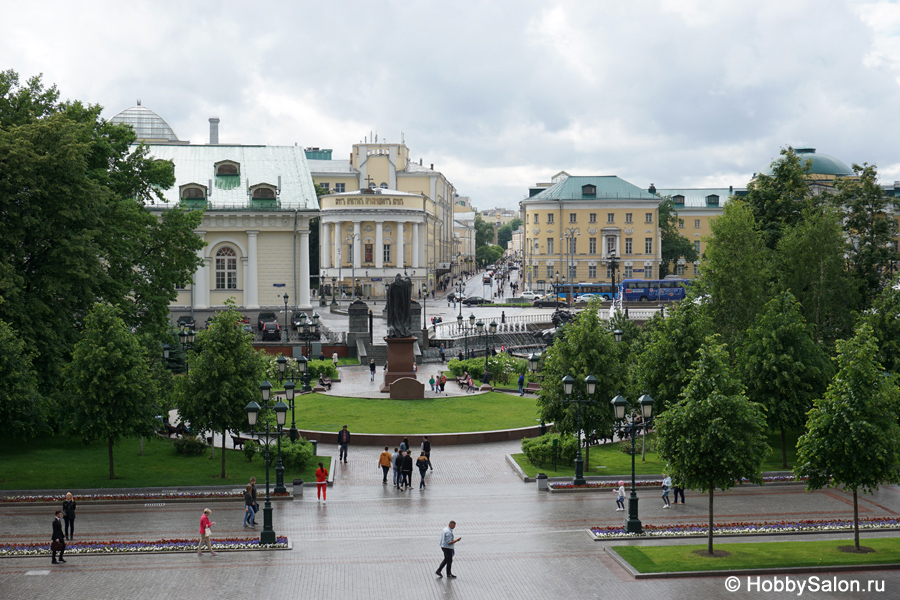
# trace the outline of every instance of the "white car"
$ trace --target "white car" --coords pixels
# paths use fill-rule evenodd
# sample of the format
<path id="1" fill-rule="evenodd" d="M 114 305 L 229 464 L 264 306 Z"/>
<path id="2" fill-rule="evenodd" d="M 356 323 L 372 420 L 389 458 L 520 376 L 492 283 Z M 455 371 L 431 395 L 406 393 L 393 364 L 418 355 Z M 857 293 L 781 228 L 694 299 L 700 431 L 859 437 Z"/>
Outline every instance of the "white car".
<path id="1" fill-rule="evenodd" d="M 541 297 L 541 294 L 536 293 L 532 291 L 526 291 L 522 293 L 521 292 L 520 297 L 529 302 L 532 302 L 537 299 Z"/>

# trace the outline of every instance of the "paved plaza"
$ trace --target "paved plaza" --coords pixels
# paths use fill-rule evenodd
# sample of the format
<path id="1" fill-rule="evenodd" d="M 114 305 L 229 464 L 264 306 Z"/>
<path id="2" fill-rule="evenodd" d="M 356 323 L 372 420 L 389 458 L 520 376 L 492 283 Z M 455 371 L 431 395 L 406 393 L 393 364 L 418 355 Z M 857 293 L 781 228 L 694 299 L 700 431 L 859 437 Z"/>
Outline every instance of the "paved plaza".
<path id="1" fill-rule="evenodd" d="M 703 543 L 703 539 L 595 542 L 585 533 L 588 526 L 622 524 L 626 513 L 616 513 L 613 493 L 549 494 L 521 481 L 506 464 L 505 455 L 519 450 L 517 441 L 493 444 L 433 448 L 434 467 L 424 491 L 401 492 L 382 484 L 376 461 L 380 448 L 351 446 L 349 463 L 336 465 L 326 505 L 317 504 L 313 487 L 295 501 L 274 503 L 275 532 L 289 536 L 293 550 L 266 552 L 220 552 L 218 556 L 187 554 L 92 556 L 70 556 L 66 565 L 51 566 L 48 557 L 0 559 L 0 598 L 104 599 L 109 598 L 271 598 L 282 597 L 336 599 L 503 599 L 610 598 L 634 600 L 668 598 L 749 598 L 761 594 L 724 591 L 725 574 L 698 578 L 635 580 L 603 551 L 605 545 Z M 160 506 L 121 504 L 81 505 L 78 510 L 76 537 L 83 540 L 126 540 L 194 537 L 205 502 L 170 502 Z M 716 495 L 716 522 L 849 517 L 852 513 L 851 495 L 833 489 L 807 494 L 799 484 L 742 488 Z M 7 505 L 0 508 L 0 538 L 3 542 L 49 540 L 52 506 Z M 655 490 L 641 490 L 640 516 L 645 523 L 702 523 L 706 520 L 707 497 L 689 491 L 686 504 L 664 510 Z M 250 537 L 250 531 L 242 527 L 241 501 L 209 503 L 216 537 Z M 458 523 L 455 533 L 461 537 L 454 562 L 455 580 L 437 579 L 434 572 L 441 558 L 438 542 L 441 530 L 451 518 Z M 900 488 L 888 485 L 873 496 L 860 496 L 861 517 L 899 514 Z M 840 574 L 840 579 L 885 580 L 885 598 L 900 597 L 900 573 L 892 570 Z M 818 593 L 814 598 L 845 598 L 865 595 Z M 770 597 L 793 597 L 797 594 L 763 594 Z M 747 540 L 743 538 L 718 538 L 718 542 Z M 851 539 L 850 533 L 829 538 Z M 810 539 L 787 536 L 768 539 Z"/>

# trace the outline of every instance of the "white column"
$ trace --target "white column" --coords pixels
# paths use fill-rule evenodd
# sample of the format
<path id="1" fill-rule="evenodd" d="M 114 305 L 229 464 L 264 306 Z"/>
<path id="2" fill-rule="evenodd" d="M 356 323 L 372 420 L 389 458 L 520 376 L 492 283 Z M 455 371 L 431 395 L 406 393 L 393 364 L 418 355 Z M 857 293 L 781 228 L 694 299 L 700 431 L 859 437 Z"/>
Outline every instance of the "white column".
<path id="1" fill-rule="evenodd" d="M 396 265 L 398 269 L 403 269 L 405 266 L 405 256 L 404 233 L 404 223 L 397 221 L 397 243 L 396 241 L 397 252 Z"/>
<path id="2" fill-rule="evenodd" d="M 342 233 L 342 222 L 339 221 L 334 223 L 334 245 L 333 268 L 338 269 L 341 265 L 341 249 L 342 241 L 341 237 Z"/>
<path id="3" fill-rule="evenodd" d="M 376 224 L 375 261 L 377 269 L 381 269 L 384 267 L 383 262 L 383 245 L 384 247 L 383 238 L 383 222 L 379 221 Z"/>
<path id="4" fill-rule="evenodd" d="M 418 223 L 412 223 L 411 258 L 411 267 L 416 268 L 420 267 L 419 258 L 419 249 L 420 235 L 419 237 L 420 229 Z"/>
<path id="5" fill-rule="evenodd" d="M 311 309 L 310 296 L 310 261 L 308 220 L 304 225 L 304 229 L 299 231 L 300 237 L 300 259 L 299 263 L 300 267 L 299 278 L 299 300 L 298 304 L 301 309 Z"/>
<path id="6" fill-rule="evenodd" d="M 255 309 L 259 308 L 258 292 L 258 261 L 257 238 L 259 231 L 247 231 L 248 239 L 248 259 L 247 278 L 245 281 L 245 290 L 244 295 L 245 303 L 245 307 L 249 309 Z"/>
<path id="7" fill-rule="evenodd" d="M 322 223 L 320 247 L 322 255 L 320 260 L 321 266 L 324 269 L 329 267 L 331 263 L 331 240 L 330 236 L 331 230 L 331 223 Z"/>
<path id="8" fill-rule="evenodd" d="M 426 223 L 421 223 L 416 226 L 422 229 L 421 233 L 419 237 L 419 245 L 416 250 L 419 254 L 419 259 L 421 265 L 427 268 L 428 266 L 426 258 L 426 253 L 427 227 Z"/>
<path id="9" fill-rule="evenodd" d="M 194 307 L 198 309 L 204 309 L 209 307 L 209 293 L 210 289 L 209 278 L 209 259 L 204 256 L 206 248 L 202 248 L 196 252 L 201 262 L 201 266 L 197 270 L 194 275 L 193 281 L 194 299 Z M 196 233 L 203 239 L 205 232 L 199 231 Z"/>
<path id="10" fill-rule="evenodd" d="M 361 230 L 360 221 L 354 221 L 354 233 L 352 241 L 353 245 L 353 267 L 358 270 L 361 266 L 361 254 L 360 249 L 361 245 Z"/>

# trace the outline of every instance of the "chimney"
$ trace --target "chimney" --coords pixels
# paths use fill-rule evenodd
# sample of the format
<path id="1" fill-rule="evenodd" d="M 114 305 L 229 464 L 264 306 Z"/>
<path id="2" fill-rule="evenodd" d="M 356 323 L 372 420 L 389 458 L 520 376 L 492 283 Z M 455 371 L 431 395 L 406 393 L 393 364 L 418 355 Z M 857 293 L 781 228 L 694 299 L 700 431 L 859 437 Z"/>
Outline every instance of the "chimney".
<path id="1" fill-rule="evenodd" d="M 431 163 L 431 170 L 434 170 L 434 165 L 435 164 Z"/>
<path id="2" fill-rule="evenodd" d="M 220 119 L 217 117 L 209 117 L 210 129 L 210 139 L 209 141 L 210 145 L 219 145 L 218 126 Z"/>

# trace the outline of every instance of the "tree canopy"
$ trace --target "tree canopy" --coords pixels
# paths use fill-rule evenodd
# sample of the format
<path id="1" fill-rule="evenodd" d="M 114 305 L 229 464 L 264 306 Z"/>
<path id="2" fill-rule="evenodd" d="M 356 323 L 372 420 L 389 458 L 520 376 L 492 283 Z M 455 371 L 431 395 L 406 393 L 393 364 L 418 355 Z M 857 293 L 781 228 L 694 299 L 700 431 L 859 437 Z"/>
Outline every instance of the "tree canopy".
<path id="1" fill-rule="evenodd" d="M 151 159 L 145 146 L 134 146 L 135 134 L 129 126 L 108 123 L 100 118 L 101 106 L 87 106 L 77 101 L 59 102 L 56 87 L 45 88 L 38 76 L 21 85 L 15 71 L 0 72 L 0 261 L 0 315 L 36 353 L 36 359 L 50 372 L 60 369 L 71 354 L 81 326 L 96 301 L 109 302 L 119 307 L 126 325 L 162 338 L 167 324 L 169 303 L 175 299 L 176 287 L 187 285 L 200 262 L 196 255 L 204 242 L 193 233 L 202 215 L 172 207 L 157 217 L 146 208 L 162 199 L 160 191 L 174 184 L 173 164 Z"/>
<path id="2" fill-rule="evenodd" d="M 501 226 L 498 231 L 498 245 L 505 250 L 512 237 L 512 233 L 523 225 L 522 220 L 517 217 L 513 219 L 509 222 Z"/>
<path id="3" fill-rule="evenodd" d="M 61 399 L 70 430 L 86 442 L 105 440 L 108 446 L 109 478 L 115 479 L 113 456 L 114 445 L 123 438 L 151 433 L 154 428 L 154 418 L 158 413 L 156 380 L 152 374 L 146 352 L 118 314 L 119 309 L 107 303 L 97 303 L 86 317 L 84 330 L 75 346 L 72 361 L 63 368 L 64 392 Z"/>
<path id="4" fill-rule="evenodd" d="M 896 417 L 900 404 L 900 395 L 896 376 L 887 376 L 877 361 L 877 348 L 871 327 L 863 322 L 855 337 L 837 342 L 837 371 L 824 397 L 815 401 L 815 407 L 809 412 L 807 431 L 798 441 L 798 465 L 795 469 L 796 476 L 807 477 L 807 488 L 812 491 L 827 486 L 841 485 L 853 492 L 855 544 L 859 550 L 858 507 L 858 491 L 868 492 L 877 489 L 880 483 L 897 483 L 900 479 L 900 428 Z"/>
<path id="5" fill-rule="evenodd" d="M 671 407 L 656 419 L 656 436 L 658 453 L 667 463 L 673 477 L 685 488 L 700 489 L 709 493 L 709 511 L 708 552 L 713 553 L 714 489 L 728 490 L 743 478 L 755 483 L 761 483 L 761 466 L 769 450 L 766 438 L 764 408 L 746 398 L 739 380 L 732 372 L 727 351 L 712 335 L 701 349 L 689 383 L 683 394 L 683 400 Z"/>
<path id="6" fill-rule="evenodd" d="M 679 219 L 672 197 L 667 197 L 659 204 L 659 226 L 661 237 L 661 256 L 659 277 L 664 278 L 668 273 L 670 264 L 683 258 L 688 264 L 698 260 L 699 256 L 694 244 L 678 232 L 678 223 Z"/>
<path id="7" fill-rule="evenodd" d="M 24 342 L 7 323 L 0 321 L 0 423 L 3 423 L 4 435 L 14 440 L 25 440 L 45 431 L 48 414 L 47 402 L 38 390 L 37 378 L 32 361 L 33 356 L 27 349 Z"/>

